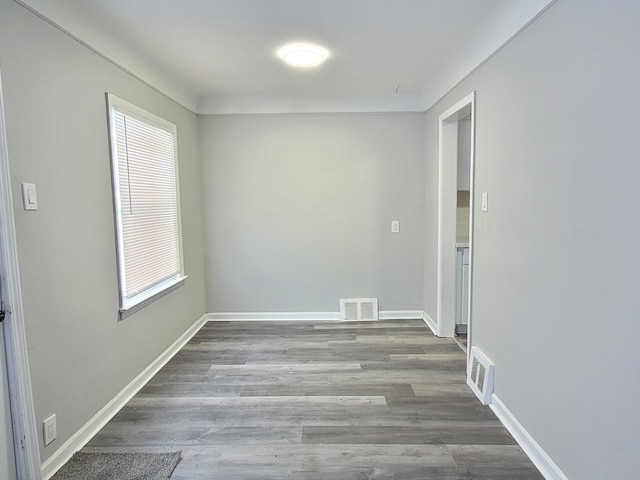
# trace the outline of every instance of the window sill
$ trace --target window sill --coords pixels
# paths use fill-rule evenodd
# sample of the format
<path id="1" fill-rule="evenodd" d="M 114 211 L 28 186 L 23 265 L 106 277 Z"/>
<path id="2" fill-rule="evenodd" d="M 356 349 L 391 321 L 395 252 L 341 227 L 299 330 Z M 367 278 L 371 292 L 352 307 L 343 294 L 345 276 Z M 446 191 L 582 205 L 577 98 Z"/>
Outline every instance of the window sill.
<path id="1" fill-rule="evenodd" d="M 122 305 L 119 311 L 120 317 L 120 321 L 135 313 L 158 299 L 183 285 L 188 276 L 184 275 L 180 275 L 171 278 L 129 299 L 123 299 L 121 303 Z"/>

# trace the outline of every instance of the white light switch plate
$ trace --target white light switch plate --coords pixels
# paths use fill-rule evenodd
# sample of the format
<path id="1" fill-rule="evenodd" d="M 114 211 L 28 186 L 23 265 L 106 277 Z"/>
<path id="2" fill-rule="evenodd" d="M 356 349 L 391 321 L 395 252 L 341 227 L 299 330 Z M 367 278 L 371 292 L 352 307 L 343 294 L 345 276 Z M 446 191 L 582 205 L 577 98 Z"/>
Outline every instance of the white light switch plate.
<path id="1" fill-rule="evenodd" d="M 34 211 L 38 209 L 36 185 L 32 183 L 22 183 L 22 191 L 24 210 L 29 211 Z"/>
<path id="2" fill-rule="evenodd" d="M 483 192 L 481 198 L 481 208 L 482 212 L 488 212 L 488 194 L 487 192 Z"/>
<path id="3" fill-rule="evenodd" d="M 394 233 L 399 233 L 400 230 L 399 221 L 396 220 L 391 222 L 391 232 Z"/>

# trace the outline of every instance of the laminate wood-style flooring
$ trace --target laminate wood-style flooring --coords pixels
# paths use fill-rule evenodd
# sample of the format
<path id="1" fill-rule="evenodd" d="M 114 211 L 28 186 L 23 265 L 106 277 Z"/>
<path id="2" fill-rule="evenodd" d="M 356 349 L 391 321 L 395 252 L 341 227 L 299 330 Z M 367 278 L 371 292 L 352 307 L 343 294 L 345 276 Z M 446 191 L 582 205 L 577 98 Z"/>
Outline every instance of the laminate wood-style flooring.
<path id="1" fill-rule="evenodd" d="M 83 451 L 153 451 L 182 450 L 183 456 L 171 480 L 203 479 L 356 480 L 374 479 L 495 480 L 544 480 L 489 408 L 482 405 L 465 384 L 465 355 L 453 340 L 436 338 L 420 319 L 370 322 L 209 322 L 87 445 Z"/>

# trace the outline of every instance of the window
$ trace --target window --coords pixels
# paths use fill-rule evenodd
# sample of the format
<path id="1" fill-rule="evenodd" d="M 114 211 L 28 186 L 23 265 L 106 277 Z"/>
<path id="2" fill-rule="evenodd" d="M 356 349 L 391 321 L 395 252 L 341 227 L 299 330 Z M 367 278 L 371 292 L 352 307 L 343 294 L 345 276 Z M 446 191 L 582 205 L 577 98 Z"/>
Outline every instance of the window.
<path id="1" fill-rule="evenodd" d="M 116 226 L 121 318 L 126 317 L 184 282 L 179 209 L 176 126 L 108 93 L 109 123 L 115 216 Z"/>

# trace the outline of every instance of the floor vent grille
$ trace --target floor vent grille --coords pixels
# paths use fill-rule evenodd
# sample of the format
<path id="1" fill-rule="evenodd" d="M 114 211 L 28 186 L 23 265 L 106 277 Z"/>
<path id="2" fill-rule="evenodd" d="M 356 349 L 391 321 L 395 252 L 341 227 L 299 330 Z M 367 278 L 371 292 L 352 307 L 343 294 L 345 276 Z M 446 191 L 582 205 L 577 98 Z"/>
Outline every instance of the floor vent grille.
<path id="1" fill-rule="evenodd" d="M 471 363 L 467 383 L 478 397 L 484 405 L 488 405 L 491 401 L 494 385 L 494 364 L 476 347 L 472 347 L 471 352 Z"/>
<path id="2" fill-rule="evenodd" d="M 378 320 L 378 305 L 377 298 L 353 298 L 349 299 L 340 299 L 340 312 L 342 321 L 373 321 Z"/>

